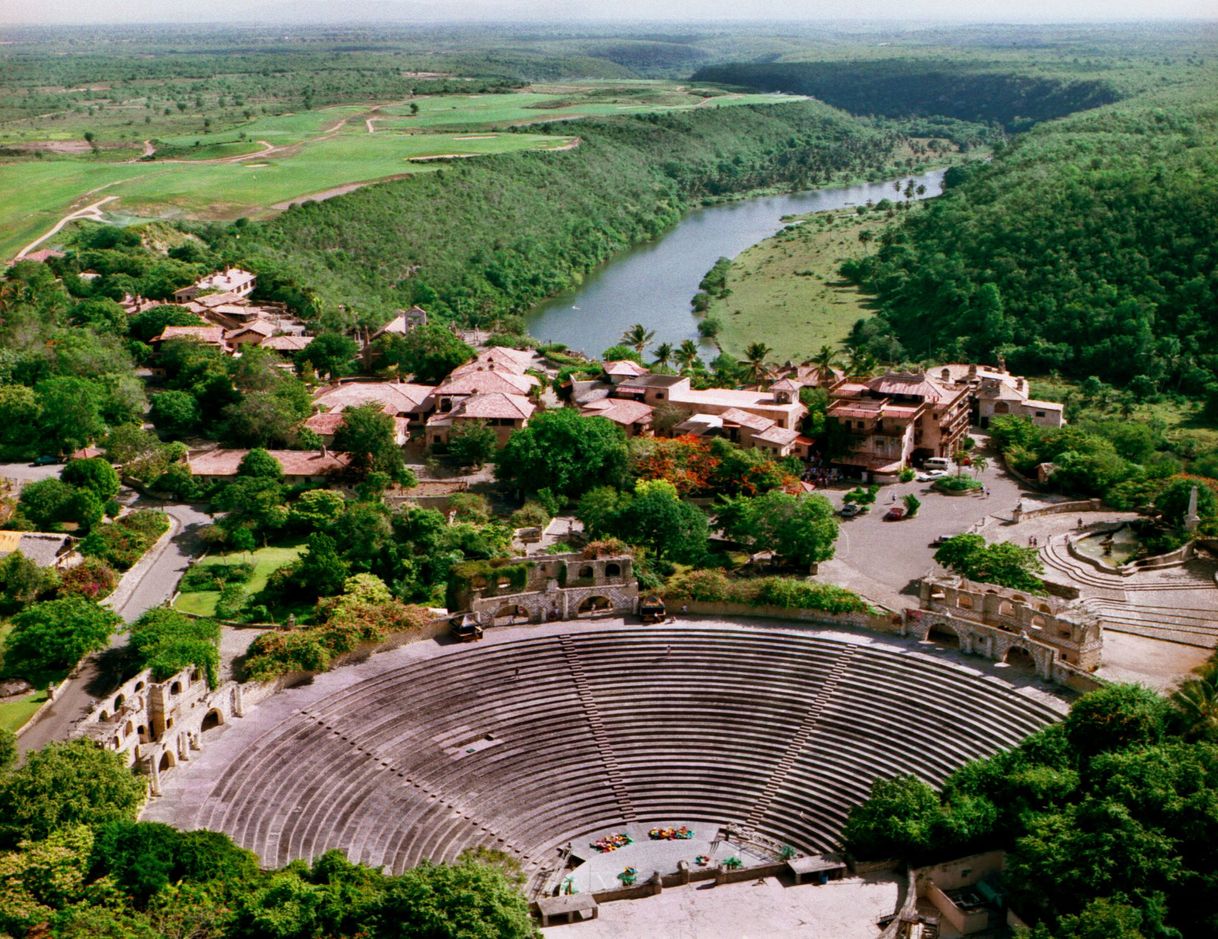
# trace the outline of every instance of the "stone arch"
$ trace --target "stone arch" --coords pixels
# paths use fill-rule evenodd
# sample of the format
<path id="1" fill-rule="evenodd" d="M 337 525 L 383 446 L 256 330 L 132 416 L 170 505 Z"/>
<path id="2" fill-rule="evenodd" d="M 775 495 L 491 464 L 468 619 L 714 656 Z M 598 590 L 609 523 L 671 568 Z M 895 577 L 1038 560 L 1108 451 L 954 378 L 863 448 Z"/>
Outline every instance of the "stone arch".
<path id="1" fill-rule="evenodd" d="M 134 731 L 134 725 L 132 721 L 128 720 L 125 725 L 123 733 L 127 736 L 133 735 Z"/>
<path id="2" fill-rule="evenodd" d="M 589 564 L 585 564 L 580 567 L 578 574 L 578 579 L 592 579 L 594 576 L 594 570 L 593 566 Z"/>
<path id="3" fill-rule="evenodd" d="M 936 642 L 957 649 L 960 645 L 960 638 L 957 632 L 945 623 L 935 623 L 929 629 L 926 636 L 928 641 Z"/>
<path id="4" fill-rule="evenodd" d="M 1046 603 L 1042 602 L 1037 606 L 1037 610 L 1042 613 L 1047 614 L 1052 614 L 1052 610 L 1050 606 Z"/>
<path id="5" fill-rule="evenodd" d="M 511 603 L 513 604 L 504 604 L 494 613 L 494 625 L 509 625 L 522 620 L 526 623 L 529 619 L 529 612 L 523 605 Z"/>
<path id="6" fill-rule="evenodd" d="M 1008 403 L 1004 401 L 995 402 L 993 410 L 995 414 L 1008 414 L 1010 410 Z"/>
<path id="7" fill-rule="evenodd" d="M 100 721 L 104 722 L 109 720 L 109 715 L 108 710 L 104 709 L 100 711 L 99 718 Z"/>
<path id="8" fill-rule="evenodd" d="M 171 749 L 165 749 L 162 753 L 158 766 L 158 770 L 162 772 L 174 767 L 178 761 Z"/>
<path id="9" fill-rule="evenodd" d="M 941 381 L 946 382 L 950 382 L 951 378 L 951 373 L 950 369 L 945 367 L 941 369 L 940 376 Z"/>
<path id="10" fill-rule="evenodd" d="M 1036 614 L 1031 617 L 1030 624 L 1033 629 L 1044 629 L 1047 624 L 1043 616 Z"/>
<path id="11" fill-rule="evenodd" d="M 620 564 L 616 562 L 610 562 L 605 565 L 604 571 L 606 578 L 613 578 L 620 577 L 622 572 Z"/>
<path id="12" fill-rule="evenodd" d="M 1003 599 L 999 601 L 998 614 L 1002 616 L 1012 616 L 1015 612 L 1013 603 L 1009 600 Z"/>
<path id="13" fill-rule="evenodd" d="M 122 708 L 126 700 L 124 695 L 120 694 L 116 696 L 114 703 L 114 709 L 116 712 Z"/>
<path id="14" fill-rule="evenodd" d="M 613 607 L 612 603 L 607 597 L 596 595 L 585 598 L 580 604 L 577 611 L 577 616 L 584 617 L 592 617 L 612 611 Z"/>
<path id="15" fill-rule="evenodd" d="M 139 725 L 136 729 L 136 733 L 140 743 L 147 742 L 147 727 L 144 725 Z"/>
<path id="16" fill-rule="evenodd" d="M 1006 651 L 1002 659 L 1003 663 L 1016 668 L 1024 669 L 1030 671 L 1035 671 L 1036 667 L 1035 661 L 1030 651 L 1023 647 L 1018 645 L 1012 645 Z"/>
<path id="17" fill-rule="evenodd" d="M 971 596 L 962 593 L 957 595 L 957 606 L 962 609 L 973 609 L 973 601 Z"/>
<path id="18" fill-rule="evenodd" d="M 136 683 L 133 689 L 134 692 L 140 692 L 145 688 L 145 683 L 141 680 Z"/>
<path id="19" fill-rule="evenodd" d="M 1019 604 L 1024 604 L 1027 602 L 1026 598 L 1018 594 L 1016 594 L 1011 597 L 1011 602 Z"/>
<path id="20" fill-rule="evenodd" d="M 201 731 L 205 732 L 226 723 L 223 713 L 217 708 L 211 708 L 205 715 L 201 723 Z"/>
<path id="21" fill-rule="evenodd" d="M 182 687 L 180 681 L 174 681 L 171 685 L 169 691 L 171 695 L 178 695 L 182 693 Z"/>

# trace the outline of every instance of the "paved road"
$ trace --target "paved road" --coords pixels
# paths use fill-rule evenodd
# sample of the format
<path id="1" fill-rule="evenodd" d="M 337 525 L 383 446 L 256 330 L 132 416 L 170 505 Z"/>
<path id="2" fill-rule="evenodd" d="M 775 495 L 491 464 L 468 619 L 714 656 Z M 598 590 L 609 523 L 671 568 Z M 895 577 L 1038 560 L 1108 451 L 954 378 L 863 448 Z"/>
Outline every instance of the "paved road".
<path id="1" fill-rule="evenodd" d="M 17 481 L 20 486 L 29 482 L 38 481 L 53 477 L 58 477 L 63 468 L 63 464 L 54 464 L 42 466 L 35 466 L 25 462 L 18 463 L 0 463 L 0 477 L 5 477 Z"/>
<path id="2" fill-rule="evenodd" d="M 167 601 L 172 595 L 182 574 L 202 549 L 198 530 L 211 521 L 207 514 L 189 505 L 166 504 L 137 498 L 130 504 L 136 508 L 159 508 L 171 517 L 171 534 L 127 573 L 106 603 L 128 624 L 143 613 Z M 23 752 L 39 748 L 51 740 L 67 738 L 72 727 L 93 709 L 99 700 L 88 690 L 99 678 L 98 656 L 91 656 L 83 662 L 57 699 L 19 739 L 19 749 Z M 124 646 L 127 639 L 125 631 L 112 637 L 111 648 Z"/>
<path id="3" fill-rule="evenodd" d="M 947 496 L 931 490 L 929 483 L 910 482 L 881 487 L 876 503 L 868 514 L 842 521 L 834 559 L 820 566 L 821 577 L 847 586 L 880 603 L 900 607 L 908 605 L 912 597 L 907 591 L 911 582 L 935 568 L 933 542 L 940 534 L 951 535 L 963 532 L 989 515 L 1009 516 L 1021 497 L 1029 495 L 1002 467 L 996 454 L 983 449 L 991 464 L 980 476 L 991 496 Z M 894 522 L 883 522 L 883 515 L 891 505 L 899 505 L 907 493 L 914 493 L 923 502 L 915 518 Z M 838 506 L 847 488 L 824 493 Z M 980 444 L 986 439 L 974 433 Z"/>

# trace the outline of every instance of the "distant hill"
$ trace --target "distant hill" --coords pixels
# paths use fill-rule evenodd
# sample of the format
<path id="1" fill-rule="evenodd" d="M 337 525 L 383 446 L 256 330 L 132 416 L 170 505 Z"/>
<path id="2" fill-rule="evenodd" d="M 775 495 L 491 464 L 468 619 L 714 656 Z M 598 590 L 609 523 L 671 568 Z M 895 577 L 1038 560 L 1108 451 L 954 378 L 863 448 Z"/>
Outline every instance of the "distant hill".
<path id="1" fill-rule="evenodd" d="M 1121 97 L 1116 88 L 1106 82 L 1092 79 L 1062 79 L 959 63 L 906 59 L 728 64 L 703 67 L 693 75 L 692 80 L 809 95 L 854 114 L 896 117 L 946 116 L 973 122 L 996 123 L 1009 130 L 1021 130 L 1039 122 L 1115 102 Z"/>

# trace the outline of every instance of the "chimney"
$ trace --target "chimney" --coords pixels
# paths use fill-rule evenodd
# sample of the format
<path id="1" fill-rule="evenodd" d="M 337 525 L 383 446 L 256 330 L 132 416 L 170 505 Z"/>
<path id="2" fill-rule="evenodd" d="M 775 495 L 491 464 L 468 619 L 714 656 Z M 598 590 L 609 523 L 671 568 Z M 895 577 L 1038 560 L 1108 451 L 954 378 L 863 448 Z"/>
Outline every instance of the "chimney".
<path id="1" fill-rule="evenodd" d="M 977 376 L 977 367 L 975 363 L 970 363 L 968 370 L 968 377 L 971 379 L 975 379 Z"/>
<path id="2" fill-rule="evenodd" d="M 1023 377 L 1016 378 L 1016 386 L 1019 391 L 1023 391 L 1025 387 L 1025 381 Z"/>
<path id="3" fill-rule="evenodd" d="M 329 453 L 328 448 L 323 441 L 321 448 L 321 454 L 323 458 L 329 458 Z"/>

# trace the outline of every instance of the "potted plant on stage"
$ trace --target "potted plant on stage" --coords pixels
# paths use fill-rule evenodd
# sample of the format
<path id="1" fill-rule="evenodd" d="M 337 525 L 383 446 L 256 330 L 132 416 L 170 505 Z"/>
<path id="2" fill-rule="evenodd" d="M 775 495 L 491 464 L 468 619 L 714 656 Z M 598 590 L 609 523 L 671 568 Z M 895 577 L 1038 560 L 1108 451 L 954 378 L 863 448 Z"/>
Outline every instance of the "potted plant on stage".
<path id="1" fill-rule="evenodd" d="M 617 875 L 623 886 L 631 886 L 635 884 L 637 879 L 637 868 L 630 866 L 625 868 Z"/>

